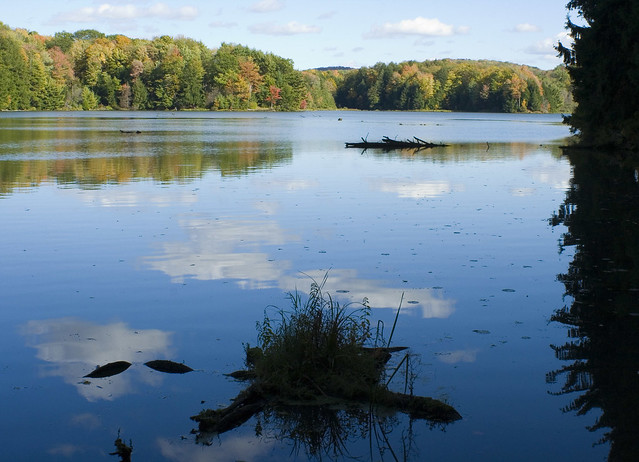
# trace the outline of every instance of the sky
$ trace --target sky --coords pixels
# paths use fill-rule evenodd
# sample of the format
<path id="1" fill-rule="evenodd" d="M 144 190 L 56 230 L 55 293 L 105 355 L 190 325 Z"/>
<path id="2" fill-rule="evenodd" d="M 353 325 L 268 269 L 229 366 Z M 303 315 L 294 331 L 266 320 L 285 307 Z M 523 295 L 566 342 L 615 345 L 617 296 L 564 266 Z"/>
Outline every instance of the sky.
<path id="1" fill-rule="evenodd" d="M 61 31 L 73 32 L 83 29 L 96 29 L 108 35 L 121 34 L 129 37 L 150 39 L 163 35 L 192 38 L 212 49 L 219 47 L 221 43 L 236 43 L 293 60 L 296 69 L 336 66 L 356 67 L 371 66 L 378 62 L 420 61 L 445 58 L 462 59 L 483 59 L 512 62 L 550 70 L 562 62 L 552 47 L 561 39 L 564 44 L 569 43 L 565 29 L 567 0 L 482 0 L 322 0 L 311 2 L 299 0 L 148 0 L 68 0 L 62 1 L 40 0 L 7 1 L 3 6 L 0 21 L 12 28 L 22 28 L 48 36 Z"/>

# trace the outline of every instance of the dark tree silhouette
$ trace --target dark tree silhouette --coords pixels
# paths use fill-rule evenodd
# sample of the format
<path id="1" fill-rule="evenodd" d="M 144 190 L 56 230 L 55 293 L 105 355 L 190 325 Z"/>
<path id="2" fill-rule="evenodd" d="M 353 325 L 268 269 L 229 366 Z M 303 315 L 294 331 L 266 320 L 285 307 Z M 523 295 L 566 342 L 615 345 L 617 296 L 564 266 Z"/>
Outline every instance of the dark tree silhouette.
<path id="1" fill-rule="evenodd" d="M 578 135 L 582 144 L 589 146 L 603 146 L 624 149 L 639 150 L 639 68 L 639 3 L 635 0 L 571 0 L 567 5 L 568 10 L 577 12 L 580 25 L 568 18 L 567 27 L 574 41 L 573 47 L 568 48 L 560 42 L 557 48 L 567 66 L 573 81 L 573 94 L 577 107 L 567 121 Z"/>

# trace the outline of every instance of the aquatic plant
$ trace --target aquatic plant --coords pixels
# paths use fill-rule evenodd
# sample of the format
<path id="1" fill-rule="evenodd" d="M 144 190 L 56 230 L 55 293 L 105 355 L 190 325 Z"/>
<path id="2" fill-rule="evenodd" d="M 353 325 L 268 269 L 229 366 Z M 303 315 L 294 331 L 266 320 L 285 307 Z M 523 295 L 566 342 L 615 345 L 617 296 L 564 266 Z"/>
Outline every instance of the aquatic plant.
<path id="1" fill-rule="evenodd" d="M 275 317 L 265 312 L 264 320 L 258 324 L 258 349 L 246 347 L 248 368 L 253 369 L 263 388 L 291 398 L 307 398 L 321 396 L 355 396 L 363 389 L 367 389 L 379 382 L 383 369 L 379 356 L 373 350 L 364 348 L 372 337 L 370 322 L 370 307 L 366 298 L 359 304 L 342 305 L 323 290 L 327 276 L 320 282 L 312 281 L 309 296 L 305 298 L 297 291 L 288 294 L 291 305 L 291 310 L 278 309 Z"/>
<path id="2" fill-rule="evenodd" d="M 370 321 L 370 308 L 366 298 L 359 304 L 342 305 L 323 290 L 328 275 L 319 284 L 313 279 L 308 297 L 304 299 L 297 291 L 289 294 L 291 310 L 276 309 L 276 317 L 270 316 L 267 309 L 263 321 L 257 323 L 258 335 L 258 347 L 245 346 L 247 370 L 228 374 L 240 380 L 251 380 L 252 384 L 240 393 L 227 408 L 214 410 L 208 409 L 191 418 L 198 422 L 201 433 L 222 433 L 240 425 L 265 408 L 289 407 L 301 404 L 309 406 L 365 404 L 405 413 L 411 417 L 446 423 L 461 419 L 459 413 L 451 406 L 435 399 L 393 392 L 387 389 L 388 382 L 384 382 L 385 367 L 394 352 L 403 350 L 407 347 L 392 347 L 382 338 L 380 328 L 373 337 Z M 396 324 L 396 317 L 389 343 Z"/>

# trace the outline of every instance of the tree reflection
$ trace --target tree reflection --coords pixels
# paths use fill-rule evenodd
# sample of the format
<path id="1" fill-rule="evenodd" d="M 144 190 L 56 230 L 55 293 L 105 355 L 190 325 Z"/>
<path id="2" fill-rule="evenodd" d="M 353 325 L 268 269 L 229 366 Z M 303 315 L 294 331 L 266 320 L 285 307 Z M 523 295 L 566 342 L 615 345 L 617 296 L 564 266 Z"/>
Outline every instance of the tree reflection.
<path id="1" fill-rule="evenodd" d="M 559 381 L 563 384 L 558 394 L 576 393 L 580 394 L 563 410 L 583 415 L 595 408 L 601 409 L 601 416 L 588 430 L 608 429 L 599 443 L 610 443 L 609 460 L 636 460 L 639 450 L 639 319 L 639 157 L 616 158 L 609 153 L 569 152 L 569 157 L 574 170 L 573 178 L 564 203 L 551 220 L 553 225 L 565 224 L 568 231 L 563 235 L 561 247 L 575 246 L 575 255 L 566 274 L 559 275 L 572 302 L 553 313 L 552 319 L 568 326 L 569 342 L 560 346 L 552 346 L 558 359 L 571 362 L 566 366 L 547 375 L 547 382 L 554 383 Z"/>
<path id="2" fill-rule="evenodd" d="M 200 141 L 163 139 L 160 135 L 129 135 L 141 138 L 135 145 L 126 144 L 117 133 L 103 139 L 95 140 L 70 137 L 58 146 L 53 141 L 43 146 L 34 147 L 18 138 L 0 143 L 0 194 L 11 194 L 15 188 L 31 188 L 47 182 L 69 185 L 76 185 L 81 188 L 90 189 L 109 184 L 120 184 L 142 179 L 147 179 L 159 182 L 187 182 L 200 177 L 211 171 L 218 171 L 221 176 L 242 176 L 261 170 L 271 169 L 292 159 L 292 149 L 289 143 L 242 141 L 208 143 Z"/>
<path id="3" fill-rule="evenodd" d="M 254 430 L 257 437 L 286 444 L 290 447 L 293 458 L 341 460 L 349 459 L 360 460 L 382 460 L 399 461 L 418 460 L 417 447 L 415 443 L 414 426 L 418 421 L 424 423 L 431 428 L 445 429 L 446 424 L 426 421 L 390 412 L 386 412 L 374 407 L 346 407 L 307 405 L 280 405 L 268 406 L 256 416 Z M 222 435 L 198 431 L 196 440 L 199 444 L 212 445 L 214 440 Z"/>

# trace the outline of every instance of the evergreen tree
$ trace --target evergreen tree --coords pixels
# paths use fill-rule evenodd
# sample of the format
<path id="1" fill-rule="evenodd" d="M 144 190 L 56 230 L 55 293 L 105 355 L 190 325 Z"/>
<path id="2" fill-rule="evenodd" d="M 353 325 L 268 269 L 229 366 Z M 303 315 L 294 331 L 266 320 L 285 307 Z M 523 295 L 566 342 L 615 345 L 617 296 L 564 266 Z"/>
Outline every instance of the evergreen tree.
<path id="1" fill-rule="evenodd" d="M 573 92 L 577 107 L 567 121 L 571 126 L 572 131 L 578 133 L 582 145 L 607 146 L 635 150 L 639 149 L 639 50 L 637 42 L 639 35 L 639 3 L 635 0 L 571 0 L 567 5 L 568 11 L 576 11 L 585 24 L 579 26 L 569 19 L 567 25 L 575 44 L 570 49 L 559 43 L 557 49 L 563 57 L 573 81 Z"/>

